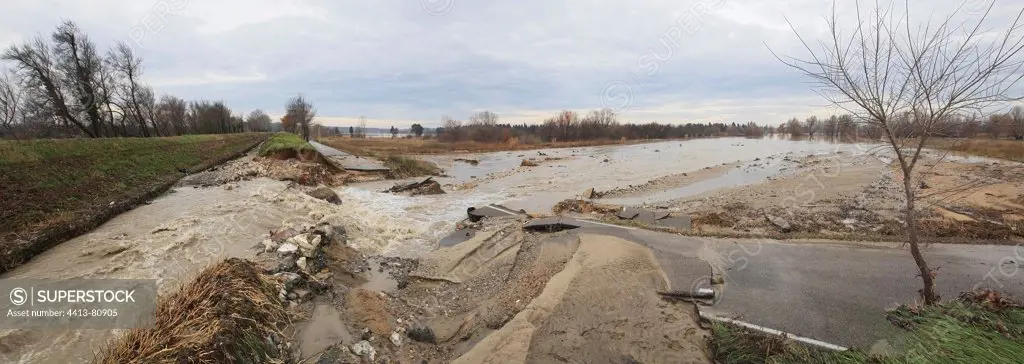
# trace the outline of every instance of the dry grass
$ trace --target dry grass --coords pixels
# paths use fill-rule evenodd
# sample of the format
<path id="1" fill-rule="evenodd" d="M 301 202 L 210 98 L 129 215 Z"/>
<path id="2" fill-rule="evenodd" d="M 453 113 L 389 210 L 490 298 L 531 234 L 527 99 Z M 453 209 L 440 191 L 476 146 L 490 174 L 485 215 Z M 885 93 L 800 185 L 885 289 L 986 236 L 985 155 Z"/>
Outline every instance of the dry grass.
<path id="1" fill-rule="evenodd" d="M 1024 141 L 1011 140 L 999 139 L 1001 140 L 989 139 L 969 139 L 965 140 L 953 139 L 933 139 L 928 143 L 930 147 L 949 150 L 965 154 L 988 157 L 1005 159 L 1020 162 L 1024 162 Z"/>
<path id="2" fill-rule="evenodd" d="M 284 354 L 279 352 L 276 346 L 268 342 L 269 337 L 283 338 L 279 330 L 287 320 L 286 311 L 277 298 L 278 287 L 272 279 L 261 274 L 254 263 L 238 259 L 229 259 L 204 270 L 195 280 L 184 286 L 177 292 L 160 298 L 156 308 L 155 319 L 150 328 L 132 330 L 103 347 L 94 362 L 99 363 L 268 363 L 283 362 Z"/>
<path id="3" fill-rule="evenodd" d="M 514 140 L 507 143 L 451 142 L 443 142 L 435 139 L 397 138 L 367 138 L 363 139 L 343 137 L 324 137 L 319 142 L 356 155 L 395 154 L 436 154 L 459 153 L 474 153 L 554 148 L 579 147 L 618 144 L 635 144 L 647 142 L 643 140 L 624 141 L 618 140 L 601 140 L 527 144 Z"/>

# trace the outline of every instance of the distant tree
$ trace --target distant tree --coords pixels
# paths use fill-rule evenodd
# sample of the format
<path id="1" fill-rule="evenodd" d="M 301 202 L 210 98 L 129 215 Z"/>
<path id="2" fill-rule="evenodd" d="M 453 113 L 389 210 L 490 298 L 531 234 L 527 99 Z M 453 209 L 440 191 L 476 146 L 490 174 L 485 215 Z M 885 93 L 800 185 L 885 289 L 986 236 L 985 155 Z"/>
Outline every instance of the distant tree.
<path id="1" fill-rule="evenodd" d="M 0 73 L 0 125 L 13 134 L 13 127 L 19 115 L 21 102 L 22 92 L 19 86 L 6 70 Z"/>
<path id="2" fill-rule="evenodd" d="M 366 138 L 367 126 L 367 120 L 365 116 L 360 116 L 359 118 L 359 122 L 357 131 L 356 136 L 359 138 Z"/>
<path id="3" fill-rule="evenodd" d="M 1011 116 L 1009 118 L 1012 123 L 1013 132 L 1015 139 L 1020 140 L 1024 140 L 1024 106 L 1018 105 L 1011 108 L 1009 115 Z"/>
<path id="4" fill-rule="evenodd" d="M 392 136 L 392 138 L 396 138 L 398 133 L 398 129 L 393 126 L 391 126 L 390 129 L 390 133 Z"/>
<path id="5" fill-rule="evenodd" d="M 310 125 L 315 117 L 316 115 L 316 111 L 311 103 L 308 102 L 301 94 L 290 99 L 286 105 L 286 117 L 291 122 L 295 123 L 298 127 L 304 140 L 309 141 L 310 129 Z"/>
<path id="6" fill-rule="evenodd" d="M 256 109 L 248 114 L 245 121 L 248 126 L 250 131 L 265 132 L 270 130 L 270 125 L 272 122 L 272 118 L 263 111 L 259 109 Z"/>
<path id="7" fill-rule="evenodd" d="M 786 127 L 786 131 L 793 137 L 799 137 L 804 135 L 804 129 L 802 124 L 799 119 L 793 118 L 787 121 Z"/>
<path id="8" fill-rule="evenodd" d="M 416 137 L 420 137 L 423 135 L 424 131 L 424 127 L 417 123 L 411 126 L 411 130 Z"/>
<path id="9" fill-rule="evenodd" d="M 820 126 L 818 120 L 817 116 L 811 116 L 805 120 L 804 124 L 809 138 L 813 139 L 815 133 Z"/>

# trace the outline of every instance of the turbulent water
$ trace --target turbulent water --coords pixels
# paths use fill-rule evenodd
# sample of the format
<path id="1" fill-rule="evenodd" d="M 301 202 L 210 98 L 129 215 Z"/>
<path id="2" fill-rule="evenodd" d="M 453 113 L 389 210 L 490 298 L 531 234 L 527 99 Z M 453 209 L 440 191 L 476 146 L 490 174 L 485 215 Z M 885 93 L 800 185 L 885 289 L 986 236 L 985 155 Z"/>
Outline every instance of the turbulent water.
<path id="1" fill-rule="evenodd" d="M 558 201 L 578 195 L 588 188 L 603 190 L 638 185 L 662 176 L 693 171 L 707 167 L 789 153 L 801 155 L 831 152 L 839 149 L 854 150 L 856 146 L 801 141 L 730 139 L 710 139 L 632 145 L 492 153 L 457 156 L 478 160 L 478 166 L 456 161 L 454 156 L 429 157 L 450 175 L 438 179 L 449 193 L 443 195 L 408 197 L 383 193 L 394 181 L 368 183 L 337 188 L 344 204 L 337 206 L 308 197 L 282 182 L 261 179 L 208 188 L 183 187 L 117 217 L 93 231 L 55 247 L 22 266 L 5 274 L 2 278 L 119 278 L 158 279 L 161 291 L 171 289 L 207 265 L 228 257 L 253 257 L 258 250 L 253 248 L 272 230 L 284 224 L 306 224 L 326 218 L 337 220 L 349 230 L 351 244 L 366 251 L 392 255 L 412 255 L 434 248 L 438 240 L 449 233 L 457 221 L 465 217 L 467 207 L 499 202 L 512 208 L 545 213 Z M 113 331 L 26 331 L 8 330 L 0 332 L 0 362 L 84 362 L 92 359 L 92 350 L 110 337 Z M 541 166 L 516 170 L 523 158 L 541 160 Z M 686 191 L 666 194 L 663 198 L 685 197 Z"/>

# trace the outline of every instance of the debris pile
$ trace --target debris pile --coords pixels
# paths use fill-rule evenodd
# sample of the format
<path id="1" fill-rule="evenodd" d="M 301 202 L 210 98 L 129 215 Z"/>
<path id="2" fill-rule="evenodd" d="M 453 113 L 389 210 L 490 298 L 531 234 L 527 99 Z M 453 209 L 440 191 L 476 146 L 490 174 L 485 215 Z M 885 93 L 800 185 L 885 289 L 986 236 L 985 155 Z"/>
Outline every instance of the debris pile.
<path id="1" fill-rule="evenodd" d="M 571 199 L 567 199 L 556 204 L 552 209 L 555 214 L 560 214 L 568 212 L 573 213 L 579 213 L 583 214 L 587 213 L 608 214 L 615 214 L 622 210 L 622 205 L 600 204 L 585 200 Z"/>
<path id="2" fill-rule="evenodd" d="M 228 259 L 205 270 L 175 293 L 161 297 L 157 304 L 154 322 L 150 327 L 134 329 L 100 349 L 94 363 L 155 363 L 186 362 L 190 363 L 261 362 L 281 362 L 290 356 L 282 329 L 287 325 L 288 319 L 277 293 L 279 284 L 270 276 L 261 273 L 256 265 L 251 262 L 238 259 Z"/>
<path id="3" fill-rule="evenodd" d="M 385 191 L 389 193 L 407 193 L 411 196 L 428 195 L 434 195 L 445 194 L 445 193 L 440 184 L 432 179 L 432 177 L 429 177 L 422 181 L 397 185 Z"/>

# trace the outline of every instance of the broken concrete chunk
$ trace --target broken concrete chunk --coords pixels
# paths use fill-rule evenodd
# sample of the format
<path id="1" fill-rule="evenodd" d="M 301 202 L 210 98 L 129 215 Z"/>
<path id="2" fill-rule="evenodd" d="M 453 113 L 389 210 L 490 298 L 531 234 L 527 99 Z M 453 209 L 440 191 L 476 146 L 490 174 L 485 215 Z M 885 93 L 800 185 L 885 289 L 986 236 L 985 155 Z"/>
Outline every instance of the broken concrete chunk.
<path id="1" fill-rule="evenodd" d="M 393 331 L 390 336 L 390 340 L 392 344 L 396 347 L 400 347 L 402 344 L 402 338 L 400 334 L 396 331 Z"/>
<path id="2" fill-rule="evenodd" d="M 372 363 L 375 359 L 376 351 L 368 341 L 364 340 L 359 342 L 352 345 L 351 349 L 353 353 L 358 356 L 368 358 Z"/>
<path id="3" fill-rule="evenodd" d="M 781 217 L 769 214 L 766 211 L 765 215 L 768 222 L 784 233 L 789 233 L 792 229 L 790 223 L 785 219 Z"/>
<path id="4" fill-rule="evenodd" d="M 585 199 L 592 199 L 597 197 L 596 193 L 594 188 L 590 188 L 585 191 L 584 192 L 582 196 Z"/>
<path id="5" fill-rule="evenodd" d="M 308 267 L 307 262 L 307 258 L 305 257 L 301 257 L 296 261 L 296 265 L 303 271 L 306 271 Z"/>
<path id="6" fill-rule="evenodd" d="M 288 242 L 285 243 L 280 245 L 278 249 L 276 250 L 280 253 L 285 253 L 285 254 L 297 252 L 299 248 L 298 245 Z"/>
<path id="7" fill-rule="evenodd" d="M 322 200 L 326 201 L 333 204 L 341 204 L 342 202 L 340 198 L 332 189 L 326 187 L 322 187 L 306 193 L 310 196 Z"/>
<path id="8" fill-rule="evenodd" d="M 266 239 L 261 243 L 264 247 L 264 252 L 270 253 L 275 251 L 279 248 L 279 244 L 275 242 L 271 239 Z"/>
<path id="9" fill-rule="evenodd" d="M 384 192 L 394 193 L 409 192 L 411 196 L 426 195 L 432 195 L 445 194 L 445 191 L 441 188 L 441 184 L 431 178 L 433 177 L 429 177 L 423 181 L 396 185 Z"/>
<path id="10" fill-rule="evenodd" d="M 630 220 L 635 218 L 640 214 L 640 210 L 633 208 L 625 208 L 616 216 L 619 217 L 617 218 Z"/>
<path id="11" fill-rule="evenodd" d="M 692 221 L 691 217 L 684 215 L 682 216 L 672 216 L 660 219 L 654 222 L 654 225 L 668 228 L 678 230 L 691 230 Z"/>

